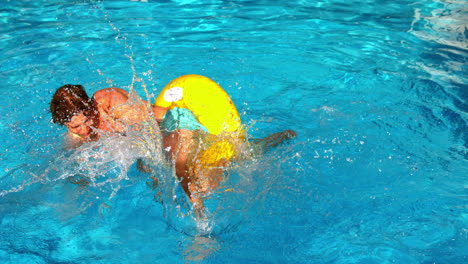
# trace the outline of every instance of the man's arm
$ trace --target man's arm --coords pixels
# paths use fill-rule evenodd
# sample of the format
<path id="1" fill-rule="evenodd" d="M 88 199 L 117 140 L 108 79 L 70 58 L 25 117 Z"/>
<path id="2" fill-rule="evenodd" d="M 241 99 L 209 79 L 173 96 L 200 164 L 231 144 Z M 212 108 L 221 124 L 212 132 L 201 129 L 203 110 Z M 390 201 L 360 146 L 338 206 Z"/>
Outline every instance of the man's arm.
<path id="1" fill-rule="evenodd" d="M 119 119 L 123 116 L 123 111 L 118 108 L 127 103 L 129 97 L 129 93 L 121 88 L 111 87 L 112 88 L 107 88 L 97 91 L 93 96 L 97 105 L 99 110 L 104 111 L 108 115 L 112 115 L 112 117 Z"/>
<path id="2" fill-rule="evenodd" d="M 163 118 L 168 110 L 167 108 L 162 107 L 153 105 L 152 108 L 152 110 L 157 121 L 160 123 L 162 122 Z"/>

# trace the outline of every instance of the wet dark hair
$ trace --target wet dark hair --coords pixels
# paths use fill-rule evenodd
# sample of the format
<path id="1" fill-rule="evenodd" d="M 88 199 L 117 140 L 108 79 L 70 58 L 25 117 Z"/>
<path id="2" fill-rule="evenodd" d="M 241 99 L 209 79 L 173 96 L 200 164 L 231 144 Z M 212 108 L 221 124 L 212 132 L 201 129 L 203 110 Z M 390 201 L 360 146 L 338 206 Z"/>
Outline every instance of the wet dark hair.
<path id="1" fill-rule="evenodd" d="M 83 113 L 88 116 L 88 115 L 92 115 L 97 113 L 97 108 L 94 99 L 89 97 L 84 89 L 82 85 L 74 85 L 68 84 L 59 88 L 55 93 L 52 98 L 50 105 L 50 110 L 52 115 L 52 119 L 54 123 L 58 123 L 61 125 L 71 121 L 72 117 L 78 114 Z"/>

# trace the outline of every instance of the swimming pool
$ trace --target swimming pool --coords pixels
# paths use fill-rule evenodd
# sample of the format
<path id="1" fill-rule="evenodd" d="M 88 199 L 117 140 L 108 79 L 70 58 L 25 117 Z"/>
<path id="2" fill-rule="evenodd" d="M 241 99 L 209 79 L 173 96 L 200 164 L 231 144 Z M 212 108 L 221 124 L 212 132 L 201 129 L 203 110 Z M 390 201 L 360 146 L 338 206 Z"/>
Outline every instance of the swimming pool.
<path id="1" fill-rule="evenodd" d="M 467 161 L 468 35 L 468 3 L 464 1 L 289 1 L 285 3 L 273 1 L 9 1 L 0 9 L 0 78 L 0 123 L 2 148 L 0 154 L 0 260 L 4 263 L 171 263 L 192 262 L 213 263 L 466 263 L 468 255 Z M 286 129 L 297 130 L 298 139 L 230 170 L 230 176 L 211 200 L 212 219 L 201 228 L 187 213 L 183 193 L 172 185 L 153 190 L 146 174 L 138 172 L 134 163 L 139 151 L 127 137 L 108 139 L 101 148 L 64 149 L 63 137 L 64 129 L 52 124 L 48 106 L 54 90 L 66 83 L 83 84 L 89 93 L 111 86 L 129 89 L 132 84 L 138 94 L 145 98 L 144 86 L 154 96 L 172 79 L 188 73 L 205 75 L 218 82 L 231 96 L 252 136 L 260 137 Z M 162 180 L 171 181 L 171 171 L 160 165 L 158 173 Z M 79 185 L 80 179 L 93 178 L 92 186 Z M 158 190 L 162 193 L 164 204 L 154 201 Z"/>

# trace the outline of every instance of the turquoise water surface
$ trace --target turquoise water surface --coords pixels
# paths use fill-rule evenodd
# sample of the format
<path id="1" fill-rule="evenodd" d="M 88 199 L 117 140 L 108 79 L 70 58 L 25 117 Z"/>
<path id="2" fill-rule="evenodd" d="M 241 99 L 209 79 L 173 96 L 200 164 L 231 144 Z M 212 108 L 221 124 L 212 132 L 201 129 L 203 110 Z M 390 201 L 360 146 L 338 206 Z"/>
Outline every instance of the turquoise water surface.
<path id="1" fill-rule="evenodd" d="M 0 142 L 0 263 L 432 263 L 468 263 L 468 102 L 468 1 L 409 1 L 341 1 L 335 0 L 313 1 L 65 1 L 3 1 L 0 10 Z M 170 168 L 162 161 L 159 137 L 140 133 L 111 137 L 74 149 L 67 149 L 64 140 L 65 129 L 51 122 L 48 103 L 56 89 L 65 83 L 82 84 L 90 94 L 100 89 L 112 86 L 135 90 L 141 97 L 152 101 L 169 81 L 184 74 L 202 74 L 218 82 L 232 98 L 251 137 L 262 137 L 287 129 L 296 130 L 298 138 L 261 156 L 230 168 L 226 179 L 207 204 L 211 216 L 203 221 L 196 221 L 189 205 Z M 136 158 L 149 156 L 160 185 L 156 189 L 148 175 L 137 170 Z"/>

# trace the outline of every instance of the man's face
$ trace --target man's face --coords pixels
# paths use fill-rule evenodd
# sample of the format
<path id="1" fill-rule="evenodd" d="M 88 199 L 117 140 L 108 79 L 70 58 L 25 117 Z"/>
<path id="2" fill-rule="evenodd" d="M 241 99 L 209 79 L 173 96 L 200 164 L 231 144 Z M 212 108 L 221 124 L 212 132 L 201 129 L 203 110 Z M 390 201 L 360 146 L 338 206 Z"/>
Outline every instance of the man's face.
<path id="1" fill-rule="evenodd" d="M 92 136 L 92 129 L 91 127 L 92 123 L 83 112 L 72 117 L 71 121 L 66 123 L 65 124 L 68 129 L 69 134 L 73 137 L 79 137 L 83 139 L 84 139 L 88 138 Z"/>

